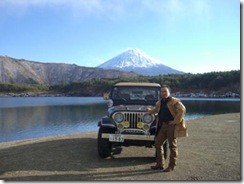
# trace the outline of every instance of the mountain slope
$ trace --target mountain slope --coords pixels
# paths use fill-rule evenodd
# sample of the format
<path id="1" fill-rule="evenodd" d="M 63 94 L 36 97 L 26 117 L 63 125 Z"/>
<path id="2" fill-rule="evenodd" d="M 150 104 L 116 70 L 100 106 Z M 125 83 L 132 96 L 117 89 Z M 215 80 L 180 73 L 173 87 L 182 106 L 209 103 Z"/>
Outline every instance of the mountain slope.
<path id="1" fill-rule="evenodd" d="M 87 67 L 83 67 L 73 64 L 51 63 L 45 63 L 29 61 L 21 59 L 16 59 L 5 56 L 0 56 L 0 83 L 12 83 L 21 84 L 25 83 L 30 84 L 54 84 L 67 83 L 82 80 L 87 80 L 97 78 L 97 79 L 102 78 L 109 78 L 128 77 L 132 77 L 138 75 L 131 72 L 126 72 L 114 70 L 108 70 L 100 68 Z"/>
<path id="2" fill-rule="evenodd" d="M 176 70 L 163 64 L 158 60 L 148 55 L 142 51 L 136 48 L 134 49 L 130 49 L 118 55 L 102 64 L 98 66 L 99 68 L 110 69 L 114 69 L 124 71 L 128 71 L 126 72 L 132 71 L 142 75 L 148 75 L 150 76 L 168 74 L 183 74 L 184 72 Z"/>

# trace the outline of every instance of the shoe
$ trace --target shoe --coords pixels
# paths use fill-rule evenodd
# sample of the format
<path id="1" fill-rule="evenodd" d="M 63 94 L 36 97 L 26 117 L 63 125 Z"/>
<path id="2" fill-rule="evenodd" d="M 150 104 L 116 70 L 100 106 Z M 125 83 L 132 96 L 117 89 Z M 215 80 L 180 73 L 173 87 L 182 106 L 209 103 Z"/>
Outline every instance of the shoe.
<path id="1" fill-rule="evenodd" d="M 174 167 L 169 167 L 171 166 L 167 167 L 164 171 L 163 169 L 163 172 L 169 172 L 174 170 Z"/>
<path id="2" fill-rule="evenodd" d="M 155 165 L 156 166 L 151 166 L 151 169 L 154 170 L 163 170 L 164 169 L 163 166 L 159 166 Z"/>

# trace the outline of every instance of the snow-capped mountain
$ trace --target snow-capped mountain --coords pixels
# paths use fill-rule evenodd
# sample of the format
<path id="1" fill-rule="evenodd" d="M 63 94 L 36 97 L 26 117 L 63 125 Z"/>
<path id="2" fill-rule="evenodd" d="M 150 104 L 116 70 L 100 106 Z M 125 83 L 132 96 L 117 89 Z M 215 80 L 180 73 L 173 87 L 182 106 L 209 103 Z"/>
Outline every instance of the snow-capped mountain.
<path id="1" fill-rule="evenodd" d="M 124 71 L 128 71 L 126 72 L 132 71 L 142 75 L 153 76 L 157 75 L 172 74 L 183 74 L 184 72 L 176 70 L 163 64 L 158 60 L 148 55 L 144 52 L 139 49 L 135 48 L 126 51 L 118 55 L 102 64 L 97 67 L 101 68 L 110 69 L 114 69 Z"/>

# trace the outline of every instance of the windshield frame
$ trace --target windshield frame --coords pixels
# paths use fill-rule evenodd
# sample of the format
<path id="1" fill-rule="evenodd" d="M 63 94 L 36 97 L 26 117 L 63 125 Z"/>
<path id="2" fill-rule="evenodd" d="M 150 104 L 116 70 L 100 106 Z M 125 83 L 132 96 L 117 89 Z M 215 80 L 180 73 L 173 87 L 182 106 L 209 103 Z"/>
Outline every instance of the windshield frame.
<path id="1" fill-rule="evenodd" d="M 155 104 L 160 98 L 160 87 L 158 86 L 114 86 L 111 90 L 110 95 L 110 99 L 112 99 L 114 105 L 155 105 Z"/>

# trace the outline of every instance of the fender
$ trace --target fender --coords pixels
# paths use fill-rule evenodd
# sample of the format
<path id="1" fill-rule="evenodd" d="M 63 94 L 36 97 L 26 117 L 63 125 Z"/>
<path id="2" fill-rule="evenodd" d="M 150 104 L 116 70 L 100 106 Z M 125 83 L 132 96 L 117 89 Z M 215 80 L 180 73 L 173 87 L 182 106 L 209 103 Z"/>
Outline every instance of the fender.
<path id="1" fill-rule="evenodd" d="M 106 116 L 104 117 L 98 122 L 98 126 L 101 127 L 101 126 L 104 127 L 116 128 L 116 126 L 113 120 L 110 118 Z"/>

